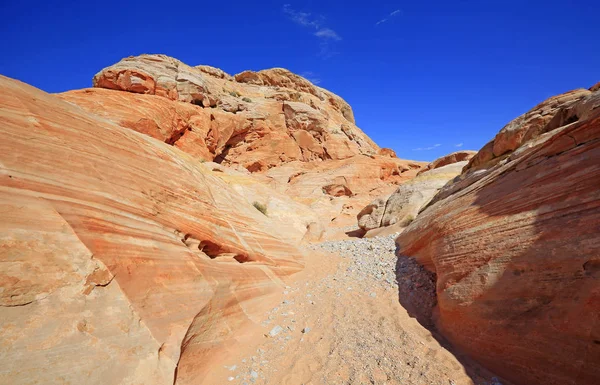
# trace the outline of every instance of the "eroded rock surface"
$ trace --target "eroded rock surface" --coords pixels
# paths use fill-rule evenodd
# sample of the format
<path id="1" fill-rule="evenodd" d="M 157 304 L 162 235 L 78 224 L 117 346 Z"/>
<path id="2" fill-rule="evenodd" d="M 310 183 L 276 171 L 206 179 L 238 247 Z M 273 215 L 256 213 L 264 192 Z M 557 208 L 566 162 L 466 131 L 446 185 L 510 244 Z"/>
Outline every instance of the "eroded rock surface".
<path id="1" fill-rule="evenodd" d="M 242 335 L 252 330 L 254 316 L 264 311 L 281 285 L 282 278 L 303 268 L 302 255 L 277 221 L 258 211 L 233 185 L 213 171 L 193 157 L 172 146 L 109 121 L 18 81 L 0 77 L 0 208 L 0 260 L 3 266 L 0 276 L 0 383 L 71 383 L 173 384 L 196 384 Z M 125 73 L 123 82 L 144 86 L 143 77 Z M 186 107 L 172 107 L 171 112 L 186 114 Z M 162 114 L 149 108 L 148 113 Z M 286 205 L 281 198 L 276 205 Z"/>
<path id="2" fill-rule="evenodd" d="M 398 159 L 392 149 L 381 149 L 356 126 L 350 106 L 338 96 L 311 83 L 307 80 L 284 69 L 277 68 L 256 72 L 246 71 L 233 77 L 216 68 L 208 66 L 191 67 L 175 59 L 162 55 L 142 55 L 127 58 L 99 72 L 94 78 L 95 88 L 65 92 L 58 97 L 124 127 L 143 133 L 178 148 L 199 160 L 217 163 L 230 169 L 250 172 L 256 181 L 263 183 L 319 212 L 322 224 L 309 225 L 312 230 L 327 223 L 343 226 L 351 224 L 358 211 L 375 197 L 393 192 L 396 185 L 415 176 L 424 163 Z"/>
<path id="3" fill-rule="evenodd" d="M 64 99 L 79 105 L 86 110 L 103 115 L 119 124 L 151 135 L 196 156 L 228 165 L 239 164 L 256 173 L 294 160 L 307 161 L 348 158 L 360 154 L 376 154 L 380 148 L 355 125 L 352 109 L 342 98 L 311 83 L 307 80 L 285 69 L 277 68 L 256 72 L 246 71 L 233 77 L 216 68 L 208 66 L 192 67 L 166 55 L 141 55 L 136 57 L 130 57 L 104 69 L 93 77 L 94 90 L 71 91 L 60 95 Z M 120 91 L 115 94 L 101 89 Z"/>
<path id="4" fill-rule="evenodd" d="M 527 142 L 532 140 L 545 133 L 572 122 L 576 121 L 580 118 L 571 112 L 571 107 L 579 101 L 593 93 L 589 90 L 583 89 L 577 89 L 548 99 L 535 107 L 531 110 L 510 122 L 497 134 L 495 138 L 484 146 L 469 162 L 467 169 L 474 169 L 490 167 L 504 159 L 512 152 Z"/>
<path id="5" fill-rule="evenodd" d="M 437 275 L 438 327 L 450 341 L 497 373 L 519 384 L 597 384 L 600 374 L 600 220 L 600 93 L 581 90 L 551 98 L 506 127 L 473 158 L 461 177 L 439 194 L 434 201 L 397 239 L 400 254 L 413 257 Z"/>
<path id="6" fill-rule="evenodd" d="M 309 206 L 329 222 L 337 225 L 344 226 L 355 224 L 358 211 L 377 196 L 391 194 L 399 184 L 413 178 L 425 163 L 404 160 L 377 155 L 369 156 L 359 155 L 347 159 L 322 162 L 293 162 L 269 170 L 265 176 L 271 179 L 271 186 L 291 197 Z"/>
<path id="7" fill-rule="evenodd" d="M 475 151 L 463 150 L 446 155 L 439 158 L 430 163 L 418 173 L 420 174 L 426 172 L 430 170 L 445 166 L 454 163 L 466 161 L 470 160 L 477 152 Z"/>
<path id="8" fill-rule="evenodd" d="M 360 228 L 367 231 L 382 227 L 392 226 L 397 224 L 401 227 L 407 226 L 418 214 L 421 209 L 429 203 L 438 192 L 442 188 L 452 179 L 461 173 L 462 169 L 468 162 L 465 161 L 448 164 L 440 167 L 439 166 L 423 173 L 419 173 L 417 177 L 400 184 L 396 191 L 386 198 L 379 197 L 363 208 L 357 215 L 358 224 Z"/>

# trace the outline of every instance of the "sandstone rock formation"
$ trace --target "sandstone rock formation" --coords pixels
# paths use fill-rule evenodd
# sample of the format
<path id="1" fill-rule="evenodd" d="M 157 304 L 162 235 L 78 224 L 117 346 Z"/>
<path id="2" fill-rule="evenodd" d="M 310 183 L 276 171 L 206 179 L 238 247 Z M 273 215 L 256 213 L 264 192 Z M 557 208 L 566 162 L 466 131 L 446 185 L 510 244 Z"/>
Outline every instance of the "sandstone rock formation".
<path id="1" fill-rule="evenodd" d="M 306 241 L 316 241 L 320 239 L 324 230 L 324 224 L 319 214 L 305 205 L 274 189 L 269 186 L 271 180 L 265 177 L 261 178 L 245 170 L 237 171 L 216 163 L 208 162 L 201 164 L 212 171 L 214 175 L 221 179 L 242 196 L 243 196 L 250 205 L 257 203 L 265 206 L 268 217 L 272 223 L 279 231 L 284 233 L 287 241 L 296 244 Z"/>
<path id="2" fill-rule="evenodd" d="M 284 69 L 277 68 L 256 72 L 246 71 L 233 77 L 216 68 L 205 66 L 190 67 L 176 59 L 161 55 L 141 55 L 127 58 L 99 72 L 93 79 L 95 89 L 68 92 L 59 96 L 93 113 L 102 115 L 119 124 L 153 136 L 196 156 L 226 165 L 241 165 L 253 172 L 259 172 L 294 160 L 307 161 L 348 158 L 360 154 L 376 154 L 380 148 L 356 126 L 351 107 L 338 96 L 314 85 L 307 80 Z"/>
<path id="3" fill-rule="evenodd" d="M 251 329 L 256 318 L 268 308 L 284 277 L 303 268 L 302 256 L 285 232 L 306 233 L 305 223 L 299 219 L 298 225 L 280 226 L 282 220 L 264 215 L 251 205 L 252 196 L 244 197 L 235 190 L 248 181 L 238 177 L 233 181 L 179 149 L 85 111 L 87 104 L 82 103 L 82 109 L 20 82 L 0 76 L 0 213 L 0 260 L 3 266 L 0 277 L 0 383 L 41 383 L 198 384 L 209 369 L 239 337 L 238 331 Z M 106 84 L 111 78 L 132 89 L 184 95 L 184 90 L 167 87 L 170 80 L 128 71 L 98 80 Z M 190 111 L 185 105 L 166 105 L 152 99 L 153 107 L 165 107 L 168 113 L 138 104 L 142 115 L 158 116 L 157 121 L 173 113 L 174 120 Z M 273 193 L 268 208 L 278 218 L 289 202 Z M 126 117 L 129 112 L 124 106 L 114 114 Z M 165 135 L 160 128 L 150 127 L 154 135 Z M 251 194 L 252 187 L 241 187 L 241 194 Z M 302 210 L 298 202 L 289 211 Z M 148 98 L 168 99 L 147 95 L 137 95 Z"/>
<path id="4" fill-rule="evenodd" d="M 397 239 L 400 256 L 411 256 L 437 275 L 437 326 L 451 342 L 499 374 L 518 384 L 597 385 L 600 374 L 600 91 L 577 90 L 551 98 L 509 124 L 471 160 L 461 177 L 439 194 L 436 198 Z"/>
<path id="5" fill-rule="evenodd" d="M 379 197 L 362 209 L 357 216 L 358 224 L 360 228 L 367 231 L 382 227 L 391 226 L 397 224 L 400 226 L 406 226 L 416 217 L 421 209 L 428 204 L 431 200 L 446 183 L 461 173 L 462 169 L 468 162 L 462 161 L 440 166 L 436 166 L 423 173 L 419 172 L 417 177 L 401 184 L 391 196 L 384 198 Z"/>
<path id="6" fill-rule="evenodd" d="M 579 101 L 591 94 L 591 90 L 579 89 L 552 97 L 536 106 L 531 110 L 515 119 L 502 128 L 495 138 L 484 146 L 469 162 L 467 169 L 489 167 L 504 159 L 512 152 L 527 142 L 532 140 L 547 132 L 551 131 L 566 124 L 576 121 L 578 117 L 569 113 L 570 108 Z"/>
<path id="7" fill-rule="evenodd" d="M 476 151 L 462 150 L 463 151 L 454 152 L 439 158 L 430 163 L 418 173 L 420 174 L 426 172 L 430 170 L 445 166 L 454 163 L 458 162 L 467 161 L 474 157 L 477 153 Z"/>
<path id="8" fill-rule="evenodd" d="M 356 126 L 350 106 L 339 97 L 286 70 L 278 68 L 256 72 L 248 71 L 232 76 L 214 67 L 204 66 L 191 67 L 165 55 L 143 55 L 125 59 L 99 72 L 94 78 L 94 88 L 65 92 L 58 97 L 124 127 L 143 133 L 180 149 L 200 160 L 213 162 L 242 171 L 250 171 L 257 180 L 320 211 L 322 221 L 349 226 L 357 212 L 375 197 L 382 194 L 389 195 L 398 183 L 413 178 L 423 163 L 399 160 L 392 149 L 381 149 Z"/>
<path id="9" fill-rule="evenodd" d="M 379 148 L 356 125 L 351 107 L 341 98 L 282 68 L 230 75 L 206 64 L 193 67 L 161 54 L 127 58 L 97 73 L 92 88 L 51 95 L 19 82 L 0 76 L 0 301 L 0 383 L 29 383 L 202 384 L 211 370 L 255 331 L 267 309 L 273 309 L 289 276 L 305 267 L 300 244 L 321 239 L 330 226 L 342 228 L 358 219 L 362 230 L 405 230 L 398 239 L 402 259 L 409 255 L 430 270 L 425 283 L 429 289 L 436 278 L 437 310 L 424 309 L 450 341 L 497 372 L 520 384 L 595 384 L 600 376 L 600 183 L 600 86 L 555 96 L 512 122 L 475 155 L 463 150 L 428 164 L 398 159 L 392 149 Z M 423 283 L 410 276 L 405 283 L 407 290 Z M 340 307 L 336 319 L 346 323 L 344 308 Z M 431 296 L 414 304 L 432 304 Z M 435 378 L 446 383 L 448 371 Z"/>
<path id="10" fill-rule="evenodd" d="M 348 226 L 356 223 L 356 213 L 376 196 L 391 194 L 399 183 L 412 179 L 425 163 L 409 161 L 377 155 L 367 156 L 359 155 L 347 159 L 322 162 L 293 162 L 269 170 L 265 176 L 271 179 L 270 185 L 275 189 L 313 208 L 322 218 L 326 218 L 333 223 L 342 226 Z"/>

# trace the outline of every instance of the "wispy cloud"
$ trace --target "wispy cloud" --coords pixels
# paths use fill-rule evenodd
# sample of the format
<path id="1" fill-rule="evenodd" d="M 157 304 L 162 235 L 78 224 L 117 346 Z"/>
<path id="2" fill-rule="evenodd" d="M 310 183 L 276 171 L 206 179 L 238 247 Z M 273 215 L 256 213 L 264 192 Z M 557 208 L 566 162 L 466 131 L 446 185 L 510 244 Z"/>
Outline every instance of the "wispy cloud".
<path id="1" fill-rule="evenodd" d="M 303 77 L 308 80 L 312 83 L 316 85 L 318 85 L 320 82 L 321 84 L 321 79 L 316 76 L 316 74 L 310 71 L 306 71 L 299 74 Z"/>
<path id="2" fill-rule="evenodd" d="M 412 151 L 425 151 L 432 150 L 441 146 L 441 144 L 434 144 L 434 145 L 427 147 L 421 147 L 412 149 Z"/>
<path id="3" fill-rule="evenodd" d="M 299 25 L 310 29 L 314 29 L 316 31 L 312 34 L 319 39 L 320 52 L 319 55 L 325 58 L 331 57 L 337 53 L 333 49 L 333 42 L 342 40 L 342 37 L 335 31 L 325 25 L 325 18 L 321 15 L 314 16 L 310 13 L 298 11 L 292 8 L 290 4 L 285 4 L 283 7 L 283 11 L 290 20 Z"/>
<path id="4" fill-rule="evenodd" d="M 320 28 L 314 35 L 318 37 L 326 39 L 330 39 L 338 41 L 342 39 L 341 38 L 336 32 L 329 28 Z"/>
<path id="5" fill-rule="evenodd" d="M 316 17 L 312 17 L 310 13 L 301 12 L 296 10 L 292 9 L 290 4 L 286 4 L 282 7 L 284 12 L 291 20 L 300 25 L 307 27 L 318 29 L 321 27 L 322 22 L 324 18 L 321 16 Z"/>
<path id="6" fill-rule="evenodd" d="M 375 26 L 377 26 L 384 23 L 388 21 L 392 18 L 402 13 L 403 12 L 399 9 L 397 9 L 392 12 L 384 18 L 375 23 Z"/>
<path id="7" fill-rule="evenodd" d="M 454 147 L 462 147 L 463 145 L 463 143 L 459 143 L 454 145 L 456 146 Z"/>

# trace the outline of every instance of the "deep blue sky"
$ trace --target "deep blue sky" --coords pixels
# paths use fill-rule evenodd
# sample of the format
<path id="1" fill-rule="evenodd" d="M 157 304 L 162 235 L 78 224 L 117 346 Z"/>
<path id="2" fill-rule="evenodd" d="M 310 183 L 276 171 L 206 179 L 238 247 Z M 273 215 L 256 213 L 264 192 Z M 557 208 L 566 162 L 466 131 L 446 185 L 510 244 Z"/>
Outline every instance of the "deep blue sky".
<path id="1" fill-rule="evenodd" d="M 95 72 L 127 56 L 145 53 L 165 53 L 191 65 L 210 64 L 233 74 L 249 69 L 283 67 L 320 81 L 320 85 L 340 95 L 352 105 L 358 125 L 381 146 L 394 148 L 402 158 L 429 160 L 458 149 L 479 149 L 507 122 L 549 96 L 579 87 L 589 87 L 600 80 L 600 1 L 460 0 L 435 0 L 422 2 L 332 1 L 197 1 L 189 2 L 137 1 L 7 1 L 1 1 L 0 73 L 24 81 L 49 92 L 89 87 Z"/>

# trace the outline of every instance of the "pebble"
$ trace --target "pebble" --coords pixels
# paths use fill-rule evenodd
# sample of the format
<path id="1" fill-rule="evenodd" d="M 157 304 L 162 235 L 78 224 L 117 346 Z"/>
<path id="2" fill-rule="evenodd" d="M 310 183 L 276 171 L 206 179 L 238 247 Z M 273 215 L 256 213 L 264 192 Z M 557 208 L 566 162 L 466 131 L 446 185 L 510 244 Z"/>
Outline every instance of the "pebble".
<path id="1" fill-rule="evenodd" d="M 228 381 L 232 381 L 236 378 L 233 377 L 228 377 Z"/>
<path id="2" fill-rule="evenodd" d="M 302 333 L 306 334 L 306 333 L 310 332 L 311 328 L 310 327 L 306 327 L 302 329 Z"/>
<path id="3" fill-rule="evenodd" d="M 370 294 L 370 298 L 371 297 L 375 298 L 377 294 L 375 292 L 371 292 Z"/>
<path id="4" fill-rule="evenodd" d="M 391 234 L 393 235 L 370 238 L 354 239 L 335 241 L 326 241 L 309 247 L 335 253 L 336 253 L 348 259 L 353 263 L 345 270 L 360 281 L 375 281 L 374 284 L 383 288 L 397 288 L 396 277 L 397 258 L 395 254 L 396 245 L 395 240 L 398 234 Z M 335 277 L 334 280 L 343 279 L 347 277 Z M 346 290 L 351 291 L 352 287 L 348 286 Z"/>
<path id="5" fill-rule="evenodd" d="M 281 326 L 277 325 L 269 332 L 269 336 L 274 337 L 281 333 L 283 330 L 283 328 Z"/>

